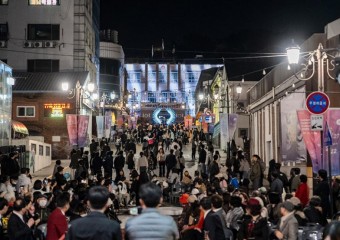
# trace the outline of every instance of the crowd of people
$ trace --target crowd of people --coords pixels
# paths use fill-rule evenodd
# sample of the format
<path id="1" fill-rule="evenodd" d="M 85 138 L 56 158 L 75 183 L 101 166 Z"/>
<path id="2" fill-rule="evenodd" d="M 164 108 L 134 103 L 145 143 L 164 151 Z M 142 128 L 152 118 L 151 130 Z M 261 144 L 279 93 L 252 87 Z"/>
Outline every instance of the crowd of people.
<path id="1" fill-rule="evenodd" d="M 48 239 L 184 239 L 208 239 L 212 240 L 233 239 L 289 239 L 307 239 L 307 234 L 316 234 L 316 239 L 340 240 L 340 226 L 338 222 L 330 222 L 326 219 L 331 219 L 329 195 L 333 194 L 335 212 L 339 211 L 340 182 L 335 178 L 331 189 L 328 183 L 328 173 L 324 169 L 318 172 L 319 181 L 310 197 L 307 176 L 300 173 L 300 168 L 292 168 L 289 178 L 281 169 L 281 164 L 272 159 L 267 167 L 259 155 L 254 155 L 250 158 L 239 148 L 234 150 L 229 159 L 222 158 L 219 152 L 214 147 L 209 136 L 198 130 L 189 131 L 180 124 L 166 127 L 149 125 L 144 128 L 115 132 L 110 139 L 93 140 L 87 149 L 74 149 L 70 154 L 70 166 L 63 166 L 61 161 L 57 159 L 51 178 L 39 179 L 32 182 L 29 168 L 19 168 L 16 153 L 12 153 L 6 158 L 1 158 L 0 199 L 0 239 Z M 119 215 L 121 211 L 136 206 L 142 209 L 140 216 L 130 218 L 125 225 L 125 234 L 121 235 Z M 156 208 L 162 205 L 178 205 L 183 208 L 182 215 L 173 218 L 160 215 Z M 191 159 L 185 159 L 183 152 L 184 144 L 191 148 Z M 187 167 L 189 161 L 197 164 L 197 169 L 191 174 Z M 141 145 L 142 151 L 137 152 L 137 145 Z M 264 181 L 269 181 L 269 186 L 264 187 Z M 129 173 L 125 175 L 125 165 Z M 70 167 L 67 172 L 64 167 Z"/>

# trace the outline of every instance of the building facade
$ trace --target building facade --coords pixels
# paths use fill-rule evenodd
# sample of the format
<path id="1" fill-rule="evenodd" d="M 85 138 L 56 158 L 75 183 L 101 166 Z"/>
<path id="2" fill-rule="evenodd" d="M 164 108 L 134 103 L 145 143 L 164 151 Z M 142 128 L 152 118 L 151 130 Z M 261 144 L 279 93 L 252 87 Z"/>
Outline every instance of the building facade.
<path id="1" fill-rule="evenodd" d="M 0 59 L 12 66 L 14 71 L 31 72 L 41 72 L 88 71 L 92 82 L 97 82 L 99 74 L 99 68 L 98 59 L 99 53 L 96 49 L 96 40 L 99 49 L 99 38 L 98 24 L 98 15 L 98 1 L 88 0 L 70 0 L 66 1 L 54 0 L 37 0 L 19 1 L 9 0 L 0 2 Z"/>
<path id="2" fill-rule="evenodd" d="M 195 89 L 202 70 L 210 68 L 217 65 L 204 64 L 170 63 L 166 62 L 162 63 L 129 63 L 125 64 L 126 74 L 127 90 L 129 94 L 127 101 L 128 107 L 131 113 L 145 119 L 149 122 L 160 124 L 162 123 L 171 124 L 177 122 L 183 122 L 185 115 L 195 116 Z"/>
<path id="3" fill-rule="evenodd" d="M 324 54 L 328 56 L 324 61 L 323 67 L 325 71 L 322 73 L 318 71 L 319 61 L 312 62 L 304 66 L 309 66 L 306 72 L 299 64 L 295 70 L 292 65 L 292 70 L 287 70 L 288 62 L 283 62 L 276 67 L 254 86 L 249 90 L 248 95 L 250 102 L 249 109 L 251 116 L 251 152 L 254 154 L 259 154 L 267 164 L 272 159 L 286 166 L 300 166 L 304 174 L 307 170 L 308 177 L 312 178 L 312 165 L 314 171 L 319 168 L 323 168 L 328 164 L 324 164 L 325 159 L 320 158 L 314 151 L 309 152 L 305 143 L 302 126 L 299 122 L 299 117 L 297 112 L 301 110 L 306 110 L 306 98 L 310 93 L 321 90 L 327 94 L 330 100 L 331 108 L 340 108 L 340 86 L 336 81 L 331 78 L 334 73 L 326 61 L 332 61 L 334 54 L 336 57 L 339 51 L 329 51 L 329 49 L 336 49 L 339 45 L 339 38 L 340 30 L 339 25 L 340 19 L 325 26 L 325 33 L 318 33 L 314 34 L 301 45 L 301 52 L 314 54 L 316 49 L 322 44 L 325 50 Z M 332 156 L 338 154 L 337 142 L 332 148 Z M 323 79 L 324 88 L 320 89 L 320 79 Z M 322 140 L 315 144 L 318 149 L 322 144 Z M 337 160 L 333 167 L 338 169 L 339 163 Z M 334 137 L 337 137 L 336 129 L 333 128 Z M 300 80 L 302 78 L 310 78 L 305 81 Z"/>

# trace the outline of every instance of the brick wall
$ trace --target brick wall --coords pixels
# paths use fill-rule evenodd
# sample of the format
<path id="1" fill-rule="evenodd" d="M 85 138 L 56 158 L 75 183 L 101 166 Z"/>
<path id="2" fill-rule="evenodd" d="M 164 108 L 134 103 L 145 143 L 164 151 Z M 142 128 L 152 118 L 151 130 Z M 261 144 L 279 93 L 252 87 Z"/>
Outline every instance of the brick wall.
<path id="1" fill-rule="evenodd" d="M 12 116 L 13 120 L 19 121 L 26 125 L 30 134 L 34 136 L 43 136 L 46 143 L 50 143 L 52 146 L 52 159 L 66 159 L 69 155 L 72 148 L 69 143 L 66 122 L 65 113 L 76 113 L 75 104 L 75 98 L 71 99 L 67 98 L 67 95 L 63 93 L 29 93 L 31 94 L 23 93 L 13 93 L 13 107 Z M 64 116 L 59 118 L 48 116 L 44 108 L 44 104 L 65 104 L 69 103 L 71 108 L 63 112 Z M 35 117 L 17 117 L 17 106 L 35 106 Z M 60 142 L 52 142 L 52 136 L 60 136 Z"/>

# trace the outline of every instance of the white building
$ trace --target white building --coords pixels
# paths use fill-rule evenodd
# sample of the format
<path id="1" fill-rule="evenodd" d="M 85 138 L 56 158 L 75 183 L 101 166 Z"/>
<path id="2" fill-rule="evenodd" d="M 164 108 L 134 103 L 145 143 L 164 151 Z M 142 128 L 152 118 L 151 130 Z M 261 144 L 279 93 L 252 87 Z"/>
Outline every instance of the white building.
<path id="1" fill-rule="evenodd" d="M 98 29 L 98 22 L 96 21 L 99 17 L 98 12 L 99 5 L 91 0 L 69 0 L 65 1 L 55 0 L 35 0 L 21 1 L 9 0 L 0 2 L 0 59 L 12 66 L 14 71 L 33 72 L 88 71 L 90 74 L 91 81 L 97 82 L 99 69 L 97 62 L 98 51 L 95 50 L 99 45 L 99 40 L 96 47 L 96 32 Z"/>

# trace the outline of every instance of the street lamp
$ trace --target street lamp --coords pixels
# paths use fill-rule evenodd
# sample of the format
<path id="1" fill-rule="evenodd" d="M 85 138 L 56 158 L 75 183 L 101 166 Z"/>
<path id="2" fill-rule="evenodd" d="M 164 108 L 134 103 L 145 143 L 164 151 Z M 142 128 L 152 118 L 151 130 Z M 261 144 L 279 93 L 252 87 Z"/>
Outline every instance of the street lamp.
<path id="1" fill-rule="evenodd" d="M 236 92 L 237 94 L 241 94 L 242 92 L 242 88 L 240 84 L 238 84 L 236 88 Z"/>

